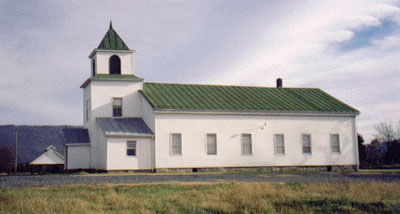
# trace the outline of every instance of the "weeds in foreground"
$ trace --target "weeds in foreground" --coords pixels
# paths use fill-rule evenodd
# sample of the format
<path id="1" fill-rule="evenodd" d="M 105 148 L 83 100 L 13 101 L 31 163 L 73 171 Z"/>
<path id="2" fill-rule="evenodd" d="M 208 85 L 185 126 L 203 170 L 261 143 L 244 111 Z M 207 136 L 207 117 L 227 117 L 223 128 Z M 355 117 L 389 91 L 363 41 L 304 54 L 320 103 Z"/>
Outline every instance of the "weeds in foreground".
<path id="1" fill-rule="evenodd" d="M 296 184 L 274 183 L 206 183 L 184 184 L 171 183 L 163 184 L 119 185 L 99 185 L 91 186 L 87 185 L 71 186 L 0 189 L 0 213 L 389 213 L 400 211 L 400 183 L 377 183 L 373 182 L 359 183 L 344 183 L 337 184 Z"/>

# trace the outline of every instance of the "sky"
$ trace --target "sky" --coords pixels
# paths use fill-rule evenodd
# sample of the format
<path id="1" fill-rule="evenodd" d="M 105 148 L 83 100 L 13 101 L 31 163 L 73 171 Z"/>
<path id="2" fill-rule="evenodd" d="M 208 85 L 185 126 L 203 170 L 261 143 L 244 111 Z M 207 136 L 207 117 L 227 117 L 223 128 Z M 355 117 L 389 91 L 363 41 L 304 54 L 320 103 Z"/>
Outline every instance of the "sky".
<path id="1" fill-rule="evenodd" d="M 283 87 L 313 87 L 320 88 L 362 112 L 357 118 L 357 131 L 369 141 L 375 133 L 374 124 L 381 122 L 400 122 L 400 1 L 339 0 L 329 1 L 222 0 L 198 1 L 171 0 L 115 1 L 81 1 L 77 0 L 63 1 L 12 1 L 0 0 L 0 124 L 33 125 L 83 125 L 83 91 L 79 87 L 90 75 L 90 63 L 88 56 L 98 45 L 108 29 L 111 20 L 115 29 L 130 49 L 134 49 L 133 64 L 133 73 L 149 82 L 218 84 L 274 87 L 277 78 L 283 78 Z"/>

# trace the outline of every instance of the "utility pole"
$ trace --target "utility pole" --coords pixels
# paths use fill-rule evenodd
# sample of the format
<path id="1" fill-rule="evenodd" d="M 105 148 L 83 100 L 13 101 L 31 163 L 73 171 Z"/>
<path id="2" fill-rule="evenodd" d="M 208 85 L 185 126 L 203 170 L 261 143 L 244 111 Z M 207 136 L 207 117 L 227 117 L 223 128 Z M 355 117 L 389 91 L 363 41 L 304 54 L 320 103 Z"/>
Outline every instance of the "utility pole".
<path id="1" fill-rule="evenodd" d="M 15 134 L 15 175 L 17 172 L 17 162 L 18 164 L 17 160 L 18 162 L 17 155 L 17 150 L 18 152 L 17 148 L 18 134 L 18 132 L 13 133 Z"/>

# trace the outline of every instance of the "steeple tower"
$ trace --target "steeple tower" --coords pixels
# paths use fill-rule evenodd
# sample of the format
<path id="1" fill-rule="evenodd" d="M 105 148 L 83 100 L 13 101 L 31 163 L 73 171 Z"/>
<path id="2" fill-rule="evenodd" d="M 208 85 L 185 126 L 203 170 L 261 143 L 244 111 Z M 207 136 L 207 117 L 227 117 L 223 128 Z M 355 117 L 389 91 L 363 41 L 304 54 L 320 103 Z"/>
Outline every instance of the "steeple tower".
<path id="1" fill-rule="evenodd" d="M 126 75 L 124 74 L 132 75 L 132 57 L 134 50 L 129 49 L 129 48 L 118 34 L 114 29 L 110 20 L 110 25 L 108 30 L 101 41 L 97 48 L 95 48 L 89 56 L 91 60 L 92 67 L 91 71 L 92 77 L 98 74 L 121 75 Z"/>

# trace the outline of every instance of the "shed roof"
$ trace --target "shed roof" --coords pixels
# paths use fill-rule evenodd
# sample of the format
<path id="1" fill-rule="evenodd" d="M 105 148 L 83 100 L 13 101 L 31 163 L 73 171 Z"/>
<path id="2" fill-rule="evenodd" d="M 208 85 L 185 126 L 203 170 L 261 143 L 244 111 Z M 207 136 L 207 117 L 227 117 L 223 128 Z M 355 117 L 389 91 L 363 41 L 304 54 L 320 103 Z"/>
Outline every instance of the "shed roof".
<path id="1" fill-rule="evenodd" d="M 84 128 L 67 128 L 63 129 L 64 138 L 65 142 L 63 143 L 68 144 L 89 144 L 90 142 L 89 133 L 88 135 L 88 130 Z"/>
<path id="2" fill-rule="evenodd" d="M 140 118 L 134 117 L 136 118 L 97 118 L 96 120 L 99 125 L 106 135 L 149 135 L 153 136 L 154 134 L 151 130 L 143 120 L 144 119 Z"/>
<path id="3" fill-rule="evenodd" d="M 256 112 L 293 112 L 312 113 L 317 112 L 359 114 L 357 110 L 328 94 L 320 89 L 314 88 L 282 88 L 260 87 L 233 86 L 213 85 L 174 84 L 157 83 L 144 83 L 141 93 L 154 109 L 159 110 L 192 110 L 197 111 L 201 110 L 212 111 Z"/>

